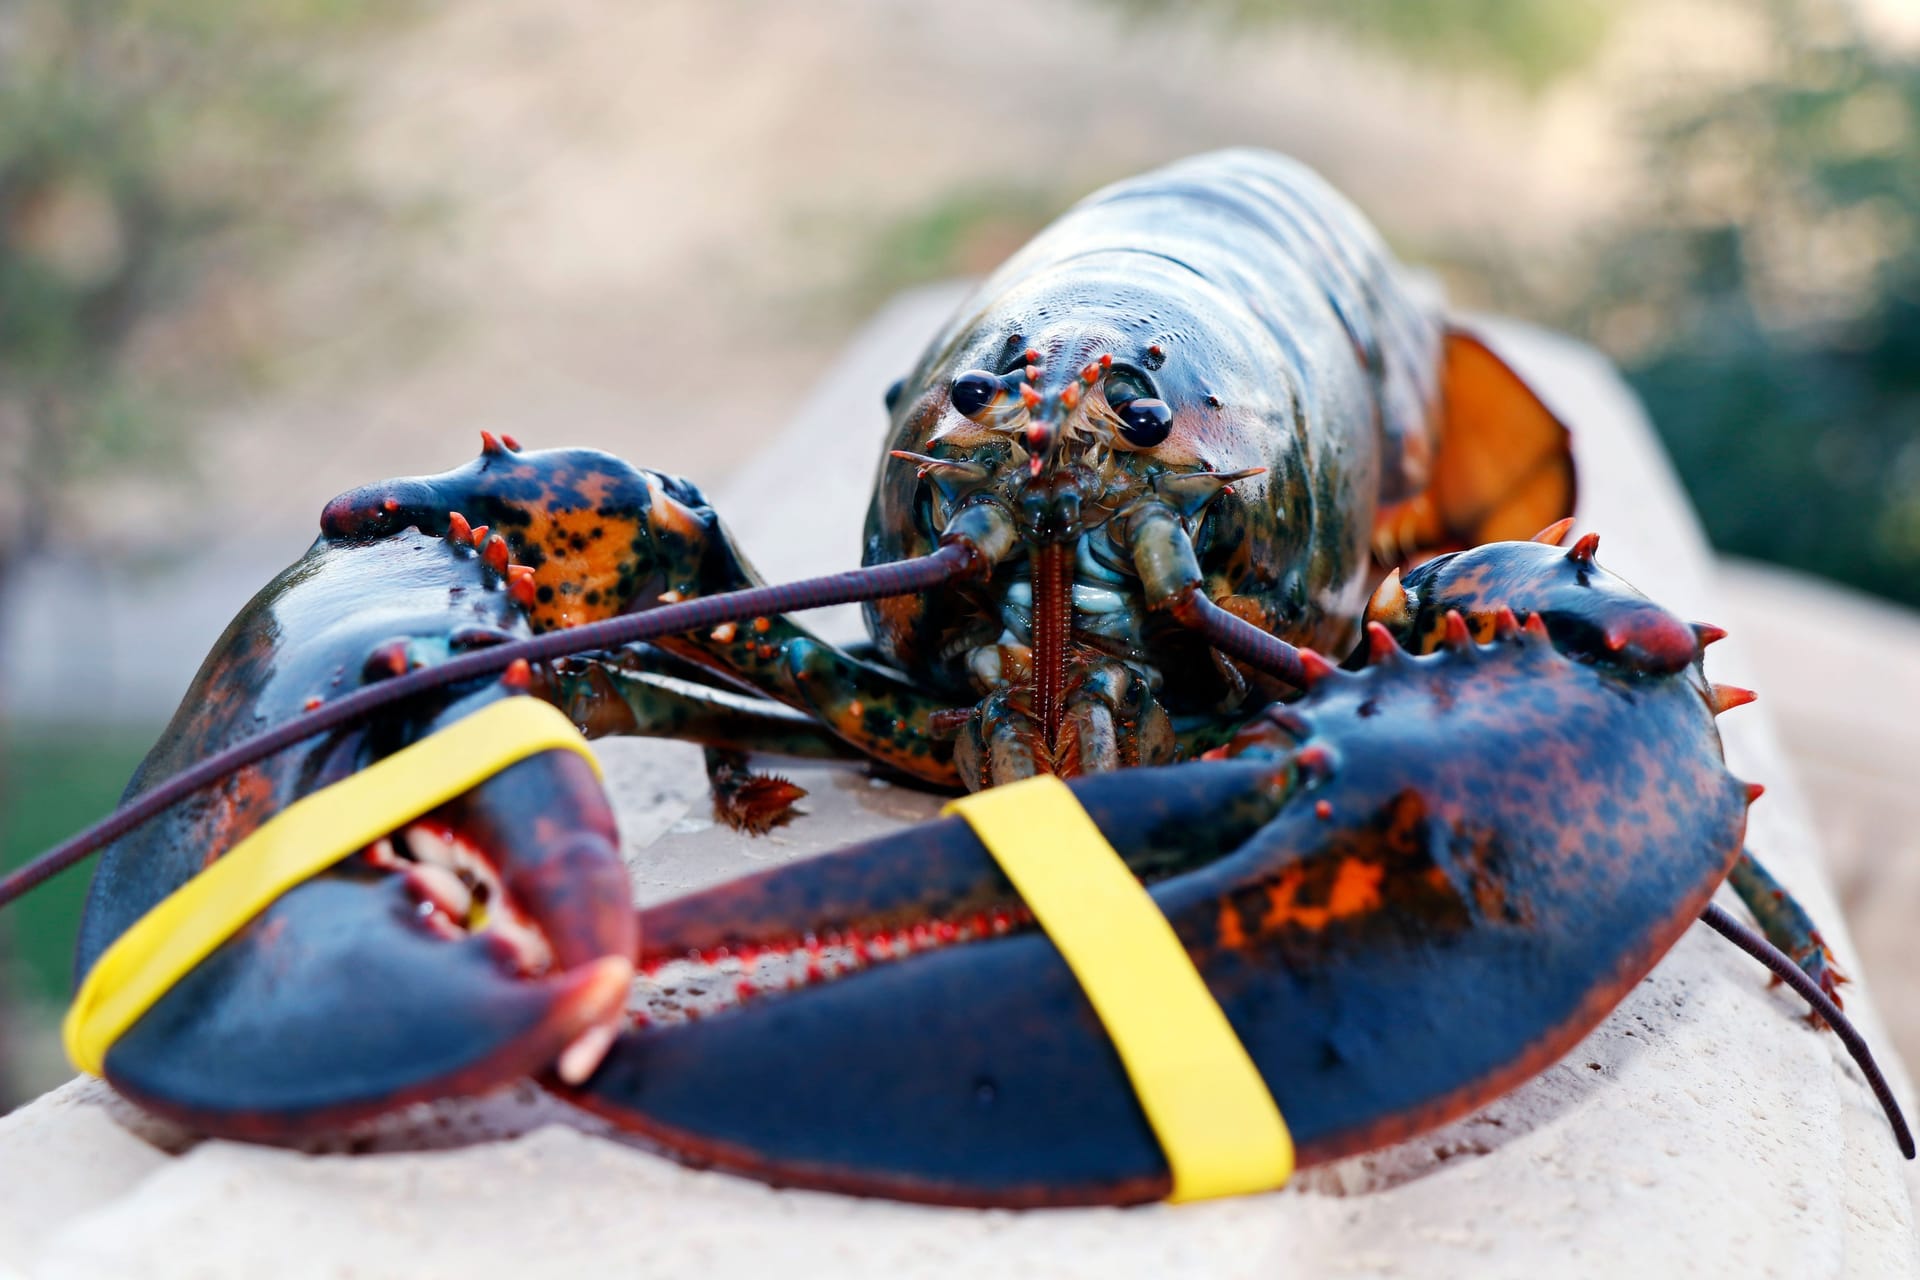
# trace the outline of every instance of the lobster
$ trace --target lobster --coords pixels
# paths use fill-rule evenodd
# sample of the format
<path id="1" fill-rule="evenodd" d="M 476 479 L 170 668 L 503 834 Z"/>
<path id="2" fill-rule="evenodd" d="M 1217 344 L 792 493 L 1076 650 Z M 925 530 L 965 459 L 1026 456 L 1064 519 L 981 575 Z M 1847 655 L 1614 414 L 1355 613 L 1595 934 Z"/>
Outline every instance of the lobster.
<path id="1" fill-rule="evenodd" d="M 1576 484 L 1564 426 L 1490 348 L 1452 324 L 1345 201 L 1300 165 L 1242 150 L 1191 160 L 1090 196 L 985 282 L 887 399 L 892 431 L 865 529 L 865 568 L 793 584 L 763 585 L 696 487 L 587 449 L 532 451 L 486 434 L 479 458 L 444 475 L 375 483 L 329 502 L 312 549 L 257 596 L 221 638 L 117 813 L 0 885 L 0 901 L 104 844 L 80 936 L 82 974 L 136 921 L 287 805 L 501 699 L 544 698 L 587 733 L 678 735 L 709 747 L 719 812 L 754 830 L 787 820 L 796 789 L 744 767 L 748 752 L 848 760 L 926 787 L 975 790 L 1054 773 L 1152 897 L 1287 1119 L 1304 1166 L 1397 1142 L 1474 1109 L 1554 1062 L 1604 1017 L 1699 916 L 1769 963 L 1847 1041 L 1911 1157 L 1905 1120 L 1834 996 L 1842 978 L 1811 922 L 1742 847 L 1753 787 L 1727 774 L 1713 717 L 1751 696 L 1703 676 L 1715 628 L 1683 622 L 1600 565 L 1593 534 L 1563 548 Z M 968 823 L 948 817 L 634 912 L 606 799 L 576 756 L 549 750 L 516 764 L 287 891 L 168 990 L 105 1053 L 105 1078 L 139 1104 L 212 1133 L 273 1140 L 332 1130 L 414 1100 L 483 1091 L 529 1075 L 676 1157 L 787 1184 L 942 1203 L 1021 1206 L 1151 1201 L 1169 1193 L 1169 1164 L 1076 977 Z M 836 649 L 789 615 L 864 600 L 872 649 Z M 1772 941 L 1753 937 L 1708 899 L 1730 875 Z"/>

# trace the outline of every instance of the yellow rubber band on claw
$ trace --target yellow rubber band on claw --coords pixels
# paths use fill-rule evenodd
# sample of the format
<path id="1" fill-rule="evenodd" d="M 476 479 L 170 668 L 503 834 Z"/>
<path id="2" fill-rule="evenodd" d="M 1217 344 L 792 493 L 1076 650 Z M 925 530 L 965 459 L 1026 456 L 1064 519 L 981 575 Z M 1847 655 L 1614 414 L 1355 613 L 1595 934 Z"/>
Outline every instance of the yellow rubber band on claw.
<path id="1" fill-rule="evenodd" d="M 1043 775 L 952 801 L 944 811 L 962 817 L 999 863 L 1077 978 L 1119 1054 L 1172 1172 L 1174 1203 L 1277 1189 L 1290 1178 L 1295 1160 L 1291 1136 L 1270 1091 L 1164 915 L 1063 782 Z"/>
<path id="2" fill-rule="evenodd" d="M 107 948 L 85 977 L 62 1026 L 67 1055 L 78 1069 L 99 1076 L 111 1045 L 188 972 L 288 890 L 523 759 L 550 750 L 571 750 L 586 759 L 598 775 L 600 765 L 571 721 L 554 707 L 530 697 L 513 697 L 495 703 L 341 781 L 294 802 L 151 909 Z"/>

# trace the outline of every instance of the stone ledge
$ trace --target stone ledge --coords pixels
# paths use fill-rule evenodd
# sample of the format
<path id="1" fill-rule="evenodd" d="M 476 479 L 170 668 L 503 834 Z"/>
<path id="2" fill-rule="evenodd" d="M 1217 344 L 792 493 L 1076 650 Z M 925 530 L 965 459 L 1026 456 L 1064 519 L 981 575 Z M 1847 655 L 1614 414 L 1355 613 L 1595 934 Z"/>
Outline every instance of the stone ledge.
<path id="1" fill-rule="evenodd" d="M 1754 965 L 1697 929 L 1564 1061 L 1480 1113 L 1419 1140 L 1305 1175 L 1277 1195 L 1193 1206 L 1016 1214 L 946 1211 L 778 1190 L 661 1161 L 528 1086 L 482 1101 L 416 1108 L 356 1137 L 352 1153 L 304 1153 L 195 1139 L 140 1116 L 96 1082 L 77 1081 L 0 1121 L 0 1266 L 36 1276 L 517 1275 L 527 1270 L 659 1275 L 880 1273 L 905 1278 L 998 1272 L 1108 1278 L 1181 1274 L 1391 1276 L 1898 1276 L 1920 1273 L 1910 1181 L 1871 1098 L 1830 1036 L 1814 1033 Z M 879 434 L 878 390 L 906 368 L 954 295 L 931 290 L 898 300 L 857 340 L 784 437 L 719 496 L 745 546 L 776 579 L 853 561 Z M 1606 563 L 1687 616 L 1717 619 L 1706 546 L 1638 410 L 1607 366 L 1586 350 L 1550 336 L 1497 325 L 1497 339 L 1576 427 L 1584 481 L 1580 528 L 1601 530 Z M 649 901 L 931 814 L 935 798 L 823 768 L 792 771 L 812 792 L 809 817 L 763 841 L 743 841 L 708 823 L 697 750 L 683 744 L 627 742 L 604 747 L 639 896 Z M 1860 969 L 1840 922 L 1808 818 L 1762 707 L 1722 721 L 1733 771 L 1770 787 L 1752 820 L 1753 845 L 1821 918 L 1849 971 Z M 1849 1005 L 1903 1086 L 1863 982 L 1849 989 Z M 1749 682 L 1739 635 L 1713 649 L 1715 679 Z"/>

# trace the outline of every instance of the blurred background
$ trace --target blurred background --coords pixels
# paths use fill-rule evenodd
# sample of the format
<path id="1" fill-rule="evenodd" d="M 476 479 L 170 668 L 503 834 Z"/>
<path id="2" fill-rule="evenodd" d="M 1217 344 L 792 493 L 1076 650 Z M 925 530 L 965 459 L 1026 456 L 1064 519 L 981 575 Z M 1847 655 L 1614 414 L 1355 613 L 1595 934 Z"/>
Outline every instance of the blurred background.
<path id="1" fill-rule="evenodd" d="M 798 6 L 763 0 L 0 0 L 0 864 L 15 863 L 108 810 L 203 654 L 240 602 L 306 546 L 327 497 L 371 478 L 442 469 L 470 456 L 482 427 L 541 444 L 593 444 L 712 485 L 784 421 L 848 336 L 896 290 L 987 269 L 1094 186 L 1190 152 L 1238 142 L 1284 149 L 1316 167 L 1367 210 L 1406 259 L 1432 266 L 1461 305 L 1505 311 L 1574 333 L 1612 354 L 1647 401 L 1716 544 L 1731 557 L 1729 627 L 1743 615 L 1791 619 L 1771 653 L 1769 699 L 1802 760 L 1883 1005 L 1898 1018 L 1920 948 L 1903 924 L 1920 900 L 1919 814 L 1903 771 L 1920 753 L 1920 362 L 1920 7 L 1906 0 L 993 0 L 967 5 L 841 0 Z M 49 1032 L 65 997 L 81 870 L 0 918 L 0 1109 L 67 1076 Z M 1847 726 L 1862 715 L 1912 751 L 1863 750 Z M 1832 671 L 1801 660 L 1837 636 L 1855 647 Z M 1897 1030 L 1920 1063 L 1920 1007 Z"/>

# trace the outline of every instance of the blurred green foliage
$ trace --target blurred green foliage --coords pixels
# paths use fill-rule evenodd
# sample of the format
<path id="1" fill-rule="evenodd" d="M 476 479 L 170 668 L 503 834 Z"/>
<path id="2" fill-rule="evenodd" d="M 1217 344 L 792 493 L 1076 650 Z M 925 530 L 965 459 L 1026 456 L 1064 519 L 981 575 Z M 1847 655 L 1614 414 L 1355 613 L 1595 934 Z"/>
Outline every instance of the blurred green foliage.
<path id="1" fill-rule="evenodd" d="M 1489 72 L 1530 88 L 1538 88 L 1584 64 L 1599 49 L 1619 0 L 1418 0 L 1108 0 L 1119 8 L 1145 14 L 1184 18 L 1203 13 L 1234 24 L 1287 21 L 1313 24 L 1337 31 L 1411 61 L 1463 72 Z"/>
<path id="2" fill-rule="evenodd" d="M 8 805 L 0 814 L 0 870 L 9 870 L 112 810 L 153 737 L 149 728 L 108 727 L 81 729 L 14 722 L 0 738 L 0 765 L 14 794 L 32 796 L 33 803 Z M 80 909 L 91 873 L 89 864 L 62 873 L 37 890 L 24 908 L 10 914 L 11 954 L 19 959 L 16 990 L 24 996 L 57 1006 L 64 1005 L 70 990 L 72 961 Z"/>
<path id="3" fill-rule="evenodd" d="M 835 282 L 838 303 L 854 317 L 863 317 L 903 289 L 938 281 L 988 275 L 1084 192 L 1067 189 L 1052 191 L 1026 187 L 970 185 L 939 194 L 924 205 L 896 219 L 878 224 L 864 240 L 850 282 Z"/>
<path id="4" fill-rule="evenodd" d="M 1920 66 L 1877 53 L 1846 27 L 1822 28 L 1797 6 L 1773 9 L 1774 44 L 1783 62 L 1765 78 L 1671 105 L 1649 129 L 1649 186 L 1637 210 L 1597 248 L 1580 294 L 1556 318 L 1612 349 L 1645 399 L 1718 548 L 1792 566 L 1920 606 Z"/>

